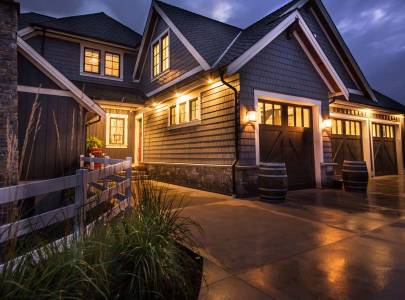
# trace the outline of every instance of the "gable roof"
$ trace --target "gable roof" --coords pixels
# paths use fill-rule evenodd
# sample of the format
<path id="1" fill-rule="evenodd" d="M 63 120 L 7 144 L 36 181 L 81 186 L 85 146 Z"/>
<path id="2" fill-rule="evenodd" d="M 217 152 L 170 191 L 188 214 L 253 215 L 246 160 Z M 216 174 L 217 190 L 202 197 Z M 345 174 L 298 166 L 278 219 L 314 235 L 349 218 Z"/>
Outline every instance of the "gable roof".
<path id="1" fill-rule="evenodd" d="M 202 56 L 211 67 L 241 30 L 240 28 L 197 14 L 165 3 L 161 1 L 155 0 L 156 3 L 184 36 Z"/>
<path id="2" fill-rule="evenodd" d="M 405 106 L 398 101 L 395 100 L 387 96 L 376 90 L 373 90 L 374 93 L 377 99 L 377 101 L 373 101 L 369 98 L 368 97 L 355 94 L 350 94 L 350 100 L 357 103 L 373 106 L 378 108 L 382 108 L 399 112 L 405 113 Z"/>
<path id="3" fill-rule="evenodd" d="M 78 35 L 125 46 L 135 48 L 141 42 L 142 36 L 133 30 L 112 18 L 103 12 L 98 13 L 74 16 L 59 18 L 53 18 L 46 20 L 37 16 L 33 17 L 28 15 L 29 25 L 41 27 L 46 29 L 50 29 L 66 33 Z M 27 24 L 27 17 L 23 18 L 23 22 Z"/>
<path id="4" fill-rule="evenodd" d="M 227 65 L 233 61 L 240 56 L 261 39 L 278 25 L 289 16 L 292 11 L 288 11 L 291 9 L 303 0 L 293 0 L 253 24 L 244 29 L 241 34 L 237 40 L 228 51 L 225 55 L 220 62 L 218 66 L 223 66 Z"/>
<path id="5" fill-rule="evenodd" d="M 105 112 L 98 104 L 93 101 L 85 94 L 80 90 L 70 81 L 61 73 L 54 67 L 43 57 L 31 47 L 28 43 L 24 41 L 21 37 L 17 36 L 17 41 L 18 49 L 26 58 L 43 72 L 47 76 L 63 89 L 71 92 L 73 97 L 78 103 L 84 107 L 89 111 L 93 112 L 105 118 Z"/>
<path id="6" fill-rule="evenodd" d="M 47 22 L 45 21 L 55 20 L 56 18 L 49 16 L 33 12 L 28 12 L 30 13 L 24 13 L 20 14 L 18 22 L 18 28 L 21 29 L 31 26 L 29 25 L 33 23 Z"/>
<path id="7" fill-rule="evenodd" d="M 157 0 L 153 0 L 144 32 L 143 38 L 136 65 L 134 69 L 134 78 L 139 78 L 144 61 L 146 57 L 147 48 L 149 45 L 154 23 L 158 15 L 166 22 L 169 27 L 180 40 L 183 44 L 199 63 L 204 70 L 209 70 L 221 58 L 223 54 L 232 42 L 237 37 L 241 30 L 240 28 L 179 8 Z"/>

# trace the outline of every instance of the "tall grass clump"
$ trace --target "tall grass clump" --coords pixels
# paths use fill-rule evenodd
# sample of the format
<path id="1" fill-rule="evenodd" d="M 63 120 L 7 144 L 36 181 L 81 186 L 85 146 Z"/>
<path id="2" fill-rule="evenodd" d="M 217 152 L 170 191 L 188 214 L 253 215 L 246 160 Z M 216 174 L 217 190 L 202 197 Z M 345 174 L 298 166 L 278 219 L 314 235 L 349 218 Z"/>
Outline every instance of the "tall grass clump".
<path id="1" fill-rule="evenodd" d="M 144 182 L 136 185 L 133 192 L 136 204 L 133 209 L 126 211 L 110 222 L 97 224 L 92 232 L 80 237 L 74 237 L 42 246 L 38 251 L 31 252 L 22 258 L 6 263 L 0 273 L 0 299 L 179 299 L 197 299 L 202 265 L 198 257 L 182 245 L 194 245 L 191 228 L 197 225 L 187 218 L 181 217 L 181 210 L 174 209 L 174 198 L 168 196 L 164 188 L 149 182 Z"/>

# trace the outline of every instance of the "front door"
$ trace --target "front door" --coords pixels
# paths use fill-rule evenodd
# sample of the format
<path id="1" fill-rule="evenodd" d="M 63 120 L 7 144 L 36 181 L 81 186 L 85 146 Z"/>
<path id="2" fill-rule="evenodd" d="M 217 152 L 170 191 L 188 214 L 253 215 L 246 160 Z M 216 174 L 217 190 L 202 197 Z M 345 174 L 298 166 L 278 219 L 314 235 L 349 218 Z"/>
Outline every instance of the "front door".
<path id="1" fill-rule="evenodd" d="M 260 101 L 259 106 L 262 121 L 259 127 L 260 151 L 260 161 L 265 162 L 285 162 L 288 176 L 289 190 L 315 187 L 315 172 L 314 167 L 312 115 L 311 107 L 300 106 L 266 101 Z"/>
<path id="2" fill-rule="evenodd" d="M 363 160 L 362 135 L 361 122 L 352 120 L 332 119 L 332 138 L 331 140 L 332 144 L 333 162 L 337 163 L 336 174 L 341 175 L 342 171 L 342 167 L 344 160 L 359 161 Z"/>
<path id="3" fill-rule="evenodd" d="M 394 125 L 388 125 L 376 123 L 372 123 L 373 146 L 374 158 L 375 174 L 376 176 L 389 175 L 394 175 L 398 173 L 396 153 L 395 130 Z"/>

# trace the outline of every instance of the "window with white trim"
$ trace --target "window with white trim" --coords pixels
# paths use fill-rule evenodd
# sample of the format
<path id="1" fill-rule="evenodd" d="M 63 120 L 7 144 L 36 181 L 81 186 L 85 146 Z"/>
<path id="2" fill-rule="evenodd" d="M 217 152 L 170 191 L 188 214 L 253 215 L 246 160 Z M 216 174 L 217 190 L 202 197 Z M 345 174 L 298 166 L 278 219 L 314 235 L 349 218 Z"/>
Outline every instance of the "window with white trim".
<path id="1" fill-rule="evenodd" d="M 128 144 L 128 114 L 113 114 L 107 113 L 106 118 L 106 148 L 127 148 Z"/>
<path id="2" fill-rule="evenodd" d="M 117 50 L 111 49 L 106 49 L 84 45 L 82 45 L 81 48 L 82 53 L 80 74 L 84 76 L 98 77 L 99 78 L 123 81 L 123 71 L 122 73 L 123 65 L 123 53 Z"/>
<path id="3" fill-rule="evenodd" d="M 199 96 L 191 99 L 179 102 L 176 104 L 169 107 L 168 112 L 168 122 L 169 126 L 173 126 L 191 123 L 201 120 L 201 106 Z"/>
<path id="4" fill-rule="evenodd" d="M 170 42 L 169 38 L 169 34 L 168 32 L 164 34 L 153 43 L 152 44 L 152 73 L 153 77 L 156 77 L 168 70 L 170 66 L 170 59 L 169 42 Z"/>

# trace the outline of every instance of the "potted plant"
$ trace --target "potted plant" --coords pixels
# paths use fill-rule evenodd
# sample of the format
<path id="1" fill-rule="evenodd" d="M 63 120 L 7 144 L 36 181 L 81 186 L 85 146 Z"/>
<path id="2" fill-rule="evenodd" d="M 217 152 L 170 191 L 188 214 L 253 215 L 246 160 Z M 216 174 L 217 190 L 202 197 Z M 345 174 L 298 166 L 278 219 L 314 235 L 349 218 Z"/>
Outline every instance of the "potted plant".
<path id="1" fill-rule="evenodd" d="M 94 136 L 91 136 L 86 139 L 86 146 L 87 152 L 89 155 L 91 154 L 98 157 L 102 156 L 102 144 L 101 140 Z"/>

